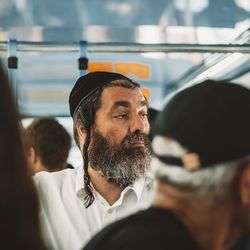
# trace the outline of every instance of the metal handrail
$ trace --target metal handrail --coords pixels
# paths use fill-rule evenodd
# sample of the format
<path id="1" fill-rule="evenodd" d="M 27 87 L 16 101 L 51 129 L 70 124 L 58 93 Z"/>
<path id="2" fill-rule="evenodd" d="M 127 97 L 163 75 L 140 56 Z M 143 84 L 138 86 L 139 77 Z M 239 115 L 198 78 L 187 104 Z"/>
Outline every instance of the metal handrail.
<path id="1" fill-rule="evenodd" d="M 134 43 L 108 42 L 102 43 L 88 43 L 87 48 L 87 52 L 101 52 L 124 53 L 144 53 L 148 52 L 179 53 L 189 52 L 190 53 L 233 53 L 237 52 L 242 53 L 250 53 L 250 44 L 171 44 L 167 43 L 161 44 L 150 44 Z M 45 42 L 17 41 L 17 51 L 24 52 L 79 52 L 79 42 L 68 43 L 52 42 Z M 8 41 L 0 41 L 0 51 L 8 51 Z"/>

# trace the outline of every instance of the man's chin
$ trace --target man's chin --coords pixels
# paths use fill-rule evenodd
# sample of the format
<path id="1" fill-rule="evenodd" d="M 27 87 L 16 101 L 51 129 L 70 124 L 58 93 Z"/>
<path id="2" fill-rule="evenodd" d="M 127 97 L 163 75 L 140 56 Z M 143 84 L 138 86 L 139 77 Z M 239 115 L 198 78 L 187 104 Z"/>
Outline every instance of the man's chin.
<path id="1" fill-rule="evenodd" d="M 139 156 L 143 158 L 147 156 L 149 153 L 149 149 L 144 145 L 145 146 L 137 145 L 139 146 L 135 146 L 131 148 L 132 150 L 131 149 L 131 154 L 134 154 L 138 156 L 139 153 Z"/>

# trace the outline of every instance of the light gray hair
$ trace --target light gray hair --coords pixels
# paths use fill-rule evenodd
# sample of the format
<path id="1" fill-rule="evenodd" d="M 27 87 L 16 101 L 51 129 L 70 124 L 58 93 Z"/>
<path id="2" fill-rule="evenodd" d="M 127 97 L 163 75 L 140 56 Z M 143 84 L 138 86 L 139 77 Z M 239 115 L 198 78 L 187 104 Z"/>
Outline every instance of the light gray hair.
<path id="1" fill-rule="evenodd" d="M 230 191 L 231 184 L 235 177 L 238 171 L 239 166 L 242 164 L 243 159 L 237 160 L 203 168 L 194 171 L 190 171 L 182 167 L 178 166 L 169 165 L 161 161 L 157 158 L 153 158 L 152 165 L 156 179 L 168 183 L 177 188 L 187 191 L 192 197 L 201 198 L 205 200 L 209 201 L 219 198 L 225 197 Z M 176 142 L 168 138 L 167 141 L 169 147 L 169 151 L 166 151 L 167 149 L 166 144 L 163 150 L 163 145 L 159 145 L 160 140 L 153 141 L 153 147 L 154 151 L 162 152 L 160 155 L 164 155 L 163 154 L 164 149 L 165 153 L 171 151 L 171 155 L 178 156 L 187 151 Z"/>

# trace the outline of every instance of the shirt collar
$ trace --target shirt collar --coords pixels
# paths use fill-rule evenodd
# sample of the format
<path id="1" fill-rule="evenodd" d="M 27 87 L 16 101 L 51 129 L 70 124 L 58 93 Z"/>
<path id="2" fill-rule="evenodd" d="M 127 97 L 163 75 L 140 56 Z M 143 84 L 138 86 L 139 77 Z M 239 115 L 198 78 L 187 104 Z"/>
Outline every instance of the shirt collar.
<path id="1" fill-rule="evenodd" d="M 138 202 L 141 198 L 141 197 L 143 190 L 145 179 L 146 178 L 140 178 L 140 179 L 136 181 L 131 185 L 125 188 L 122 192 L 123 194 L 123 192 L 125 193 L 129 191 L 127 190 L 133 190 L 136 195 L 137 199 Z"/>
<path id="2" fill-rule="evenodd" d="M 136 193 L 137 201 L 139 201 L 140 200 L 143 190 L 145 183 L 145 178 L 140 178 L 140 179 L 136 181 L 131 185 L 127 187 L 122 191 L 121 196 L 121 197 L 127 193 L 130 190 L 134 191 L 135 195 Z M 84 186 L 83 177 L 84 173 L 83 166 L 81 166 L 77 168 L 76 179 L 76 184 L 75 189 L 76 193 L 79 198 L 85 196 Z"/>

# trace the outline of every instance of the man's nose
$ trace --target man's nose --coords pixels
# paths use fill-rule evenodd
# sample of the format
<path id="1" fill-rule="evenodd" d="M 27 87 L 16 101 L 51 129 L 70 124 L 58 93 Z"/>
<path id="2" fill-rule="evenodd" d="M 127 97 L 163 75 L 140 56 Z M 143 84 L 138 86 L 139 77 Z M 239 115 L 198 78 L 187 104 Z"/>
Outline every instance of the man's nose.
<path id="1" fill-rule="evenodd" d="M 149 124 L 148 120 L 138 115 L 135 115 L 133 118 L 132 120 L 131 118 L 129 132 L 132 133 L 137 132 L 144 133 L 148 134 L 149 130 Z"/>

